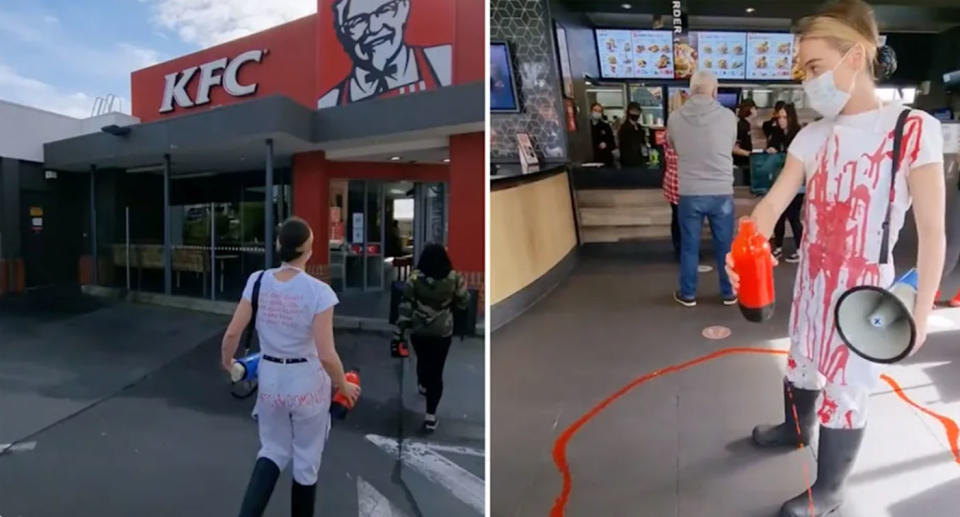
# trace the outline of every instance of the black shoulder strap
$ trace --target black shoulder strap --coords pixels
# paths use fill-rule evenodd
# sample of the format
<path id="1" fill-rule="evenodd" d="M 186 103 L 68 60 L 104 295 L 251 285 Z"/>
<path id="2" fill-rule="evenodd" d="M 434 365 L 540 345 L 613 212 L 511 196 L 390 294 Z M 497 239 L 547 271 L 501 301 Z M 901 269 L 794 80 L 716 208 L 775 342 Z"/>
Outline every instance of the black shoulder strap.
<path id="1" fill-rule="evenodd" d="M 901 162 L 903 134 L 907 118 L 910 112 L 910 109 L 904 109 L 899 116 L 894 131 L 893 156 L 893 162 L 891 168 L 891 183 L 890 187 L 889 200 L 882 227 L 882 237 L 879 261 L 880 264 L 887 264 L 890 254 L 889 246 L 890 236 L 890 220 L 892 208 L 895 200 L 895 193 L 897 173 Z"/>
<path id="2" fill-rule="evenodd" d="M 259 296 L 261 288 L 262 280 L 265 271 L 261 271 L 254 284 L 251 297 L 252 313 L 245 332 L 244 345 L 246 349 L 250 349 L 252 338 L 255 332 L 257 315 L 259 303 Z"/>

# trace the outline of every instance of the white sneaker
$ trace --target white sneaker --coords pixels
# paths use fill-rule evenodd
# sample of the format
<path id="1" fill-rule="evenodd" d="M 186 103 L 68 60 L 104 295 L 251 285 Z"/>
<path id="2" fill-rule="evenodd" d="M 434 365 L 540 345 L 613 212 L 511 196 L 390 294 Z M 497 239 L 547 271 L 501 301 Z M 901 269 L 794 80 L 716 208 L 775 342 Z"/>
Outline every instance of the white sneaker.
<path id="1" fill-rule="evenodd" d="M 427 414 L 426 413 L 423 425 L 426 432 L 432 432 L 436 430 L 438 426 L 438 420 L 436 416 L 437 415 Z"/>

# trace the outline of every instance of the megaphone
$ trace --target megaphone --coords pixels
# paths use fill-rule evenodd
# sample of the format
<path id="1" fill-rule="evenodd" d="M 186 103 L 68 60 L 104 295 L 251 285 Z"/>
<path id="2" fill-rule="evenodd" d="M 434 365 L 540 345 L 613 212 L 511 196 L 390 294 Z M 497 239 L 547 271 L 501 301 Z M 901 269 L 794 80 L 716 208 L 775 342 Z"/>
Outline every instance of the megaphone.
<path id="1" fill-rule="evenodd" d="M 915 346 L 917 329 L 913 318 L 913 312 L 917 295 L 917 271 L 913 269 L 905 274 L 888 289 L 872 286 L 857 286 L 843 293 L 837 303 L 835 310 L 835 321 L 840 337 L 854 353 L 871 362 L 887 364 L 895 363 L 909 356 Z"/>
<path id="2" fill-rule="evenodd" d="M 230 373 L 232 382 L 251 381 L 256 380 L 258 375 L 258 368 L 261 356 L 260 353 L 255 353 L 234 360 Z"/>
<path id="3" fill-rule="evenodd" d="M 258 389 L 258 370 L 261 357 L 261 353 L 254 353 L 243 357 L 235 359 L 230 370 L 231 384 L 231 395 L 237 398 L 243 399 L 252 395 Z"/>

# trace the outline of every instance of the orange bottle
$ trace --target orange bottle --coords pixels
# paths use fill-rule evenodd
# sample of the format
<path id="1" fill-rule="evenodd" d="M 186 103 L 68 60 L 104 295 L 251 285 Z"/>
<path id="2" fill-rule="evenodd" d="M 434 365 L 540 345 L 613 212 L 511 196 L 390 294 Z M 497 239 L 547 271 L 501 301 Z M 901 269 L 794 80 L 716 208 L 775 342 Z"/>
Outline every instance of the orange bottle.
<path id="1" fill-rule="evenodd" d="M 735 271 L 739 277 L 740 282 L 738 296 L 740 309 L 747 320 L 754 322 L 762 322 L 772 318 L 775 306 L 775 295 L 773 273 L 773 260 L 769 241 L 759 233 L 753 220 L 745 219 L 740 221 L 738 232 L 732 244 L 731 250 Z"/>
<path id="2" fill-rule="evenodd" d="M 338 419 L 344 419 L 353 406 L 347 398 L 338 390 L 331 401 L 330 410 L 331 415 Z M 352 370 L 345 373 L 346 381 L 360 386 L 359 370 Z"/>

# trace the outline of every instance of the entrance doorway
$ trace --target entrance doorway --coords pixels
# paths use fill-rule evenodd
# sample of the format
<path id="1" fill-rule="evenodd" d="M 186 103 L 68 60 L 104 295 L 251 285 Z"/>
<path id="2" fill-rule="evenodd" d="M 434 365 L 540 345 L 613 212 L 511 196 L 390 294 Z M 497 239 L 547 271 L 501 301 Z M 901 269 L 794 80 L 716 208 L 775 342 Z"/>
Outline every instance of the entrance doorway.
<path id="1" fill-rule="evenodd" d="M 340 295 L 341 303 L 337 311 L 346 315 L 386 319 L 389 312 L 389 288 L 392 282 L 405 280 L 415 264 L 420 252 L 428 242 L 446 243 L 447 213 L 445 184 L 407 181 L 361 180 L 332 180 L 330 187 L 330 273 L 331 285 Z"/>

